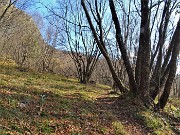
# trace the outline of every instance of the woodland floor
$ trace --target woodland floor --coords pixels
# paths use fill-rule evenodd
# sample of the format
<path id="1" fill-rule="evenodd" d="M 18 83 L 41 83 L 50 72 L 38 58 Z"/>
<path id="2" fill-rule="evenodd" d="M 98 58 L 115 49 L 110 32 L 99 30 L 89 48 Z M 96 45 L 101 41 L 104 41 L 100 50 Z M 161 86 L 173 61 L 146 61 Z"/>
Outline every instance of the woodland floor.
<path id="1" fill-rule="evenodd" d="M 151 116 L 152 114 L 149 115 L 149 113 L 153 113 L 147 111 L 147 114 L 143 116 L 148 117 L 150 117 L 152 118 L 150 119 L 155 119 L 154 123 L 154 125 L 153 126 L 153 121 L 149 121 L 149 122 L 142 118 L 142 113 L 140 113 L 144 110 L 146 112 L 145 108 L 142 107 L 141 109 L 140 105 L 139 100 L 130 100 L 123 96 L 117 97 L 109 97 L 109 95 L 107 94 L 103 96 L 102 96 L 97 99 L 97 104 L 99 108 L 102 108 L 99 110 L 105 111 L 109 111 L 122 123 L 125 130 L 126 130 L 127 134 L 134 135 L 141 135 L 160 134 L 158 135 L 165 134 L 175 134 L 179 135 L 180 133 L 180 118 L 179 116 L 177 117 L 176 118 L 169 113 L 165 112 L 161 112 L 157 114 L 156 113 L 157 117 L 156 116 L 152 117 Z M 162 125 L 160 123 L 159 128 L 162 128 L 161 131 L 164 128 L 160 127 L 165 125 L 166 127 L 167 121 L 168 121 L 170 125 L 169 125 L 173 131 L 173 132 L 168 129 L 167 131 L 166 128 L 161 132 L 156 126 L 158 126 L 155 123 L 158 122 L 156 123 L 160 122 L 161 121 L 156 118 L 158 117 L 164 120 Z M 140 114 L 139 116 L 136 114 Z"/>
<path id="2" fill-rule="evenodd" d="M 100 84 L 94 85 L 80 85 L 76 79 L 68 78 L 59 75 L 47 73 L 39 73 L 32 71 L 20 71 L 13 61 L 9 60 L 5 62 L 1 62 L 2 60 L 0 62 L 0 135 L 55 135 L 130 135 L 145 135 L 152 134 L 163 135 L 180 134 L 180 127 L 179 123 L 180 117 L 180 100 L 171 98 L 164 111 L 160 113 L 155 113 L 143 107 L 138 99 L 134 99 L 130 96 L 110 94 L 111 88 Z"/>
<path id="3" fill-rule="evenodd" d="M 124 127 L 127 132 L 128 133 L 132 135 L 145 135 L 149 133 L 150 133 L 148 129 L 147 129 L 143 126 L 142 126 L 138 120 L 134 118 L 132 113 L 134 112 L 130 112 L 129 108 L 128 108 L 121 104 L 118 104 L 120 100 L 119 99 L 118 97 L 114 97 L 110 98 L 109 97 L 105 95 L 104 97 L 99 97 L 98 100 L 97 105 L 104 111 L 111 111 L 113 115 L 115 115 L 120 122 L 121 120 L 121 124 L 122 123 Z"/>

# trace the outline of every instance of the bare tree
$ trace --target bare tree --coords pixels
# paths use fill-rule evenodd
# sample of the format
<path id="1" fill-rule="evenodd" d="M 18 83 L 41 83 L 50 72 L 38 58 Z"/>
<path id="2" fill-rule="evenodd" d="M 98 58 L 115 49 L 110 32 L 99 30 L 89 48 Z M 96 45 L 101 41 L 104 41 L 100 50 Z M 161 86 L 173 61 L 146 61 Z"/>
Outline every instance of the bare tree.
<path id="1" fill-rule="evenodd" d="M 176 63 L 179 50 L 179 37 L 180 37 L 178 29 L 179 29 L 179 22 L 177 23 L 176 30 L 174 30 L 175 26 L 175 23 L 173 23 L 173 28 L 170 24 L 170 20 L 174 13 L 176 7 L 178 3 L 177 0 L 173 1 L 169 0 L 163 1 L 155 1 L 141 0 L 140 7 L 137 6 L 135 0 L 131 10 L 128 8 L 132 14 L 127 14 L 127 18 L 134 17 L 132 16 L 137 15 L 139 19 L 134 19 L 134 25 L 138 25 L 136 21 L 139 21 L 139 32 L 138 36 L 137 41 L 130 41 L 134 38 L 126 38 L 131 36 L 130 31 L 126 32 L 126 36 L 122 35 L 123 24 L 119 19 L 117 10 L 113 0 L 109 0 L 109 5 L 115 30 L 115 38 L 118 45 L 116 46 L 119 48 L 122 59 L 128 75 L 129 88 L 131 92 L 135 95 L 140 95 L 143 103 L 148 106 L 153 103 L 152 99 L 160 92 L 156 92 L 157 90 L 162 89 L 163 93 L 157 105 L 158 108 L 164 108 L 167 102 L 169 95 L 171 87 L 176 71 Z M 111 59 L 107 50 L 106 44 L 99 35 L 99 32 L 94 28 L 98 25 L 101 30 L 103 30 L 101 27 L 103 19 L 93 12 L 99 9 L 97 5 L 98 5 L 99 1 L 95 0 L 95 5 L 93 10 L 89 11 L 87 9 L 92 7 L 93 3 L 87 2 L 81 0 L 81 4 L 85 13 L 91 30 L 93 34 L 94 38 L 96 42 L 107 62 L 113 78 L 119 88 L 123 92 L 127 92 L 128 90 L 122 82 L 122 81 L 115 71 L 114 67 L 112 64 Z M 137 54 L 135 64 L 135 72 L 129 55 L 128 55 L 127 41 L 129 41 L 128 43 L 136 43 L 134 53 L 135 55 L 137 51 Z M 168 47 L 166 54 L 164 53 L 165 57 L 163 59 L 163 50 Z M 132 29 L 129 22 L 126 28 Z M 157 87 L 154 85 L 159 83 L 161 84 Z M 127 9 L 122 6 L 122 11 Z M 159 17 L 161 20 L 160 25 L 158 21 Z M 100 18 L 97 22 L 94 18 Z M 155 93 L 155 96 L 152 97 L 152 93 Z M 160 37 L 155 36 L 157 33 Z M 129 2 L 131 6 L 131 0 Z M 121 3 L 123 1 L 118 1 Z M 94 15 L 97 17 L 92 17 Z"/>
<path id="2" fill-rule="evenodd" d="M 42 44 L 40 57 L 39 58 L 39 62 L 37 63 L 38 67 L 39 70 L 44 71 L 53 72 L 54 70 L 54 62 L 53 58 L 55 58 L 55 53 L 57 45 L 57 42 L 58 34 L 57 30 L 54 29 L 52 25 L 49 25 L 49 26 L 46 31 L 45 41 L 46 42 Z"/>
<path id="3" fill-rule="evenodd" d="M 59 42 L 65 46 L 69 53 L 69 54 L 73 61 L 76 68 L 77 78 L 79 79 L 80 83 L 82 83 L 87 84 L 90 79 L 96 64 L 100 56 L 100 52 L 98 48 L 94 39 L 93 39 L 89 29 L 86 26 L 87 21 L 83 19 L 85 17 L 81 10 L 79 1 L 58 1 L 59 5 L 62 8 L 55 9 L 57 8 L 51 8 L 44 5 L 52 14 L 48 19 L 49 20 L 53 19 L 52 18 L 62 24 L 61 25 L 61 26 L 56 25 L 52 25 L 57 29 L 58 29 L 58 33 L 64 33 L 60 35 L 62 35 L 63 39 L 58 37 L 58 42 Z M 62 43 L 63 42 L 59 40 L 63 40 L 66 39 L 66 41 Z"/>
<path id="4" fill-rule="evenodd" d="M 1 40 L 2 44 L 0 45 L 1 49 L 1 55 L 4 57 L 10 57 L 15 60 L 16 63 L 22 68 L 22 67 L 26 67 L 30 68 L 34 66 L 36 60 L 35 60 L 38 56 L 38 52 L 40 48 L 39 43 L 40 40 L 42 40 L 40 34 L 37 27 L 32 20 L 32 18 L 19 9 L 13 6 L 5 15 L 2 22 L 0 34 L 1 36 Z"/>
<path id="5" fill-rule="evenodd" d="M 100 55 L 100 53 L 97 47 L 95 42 L 91 36 L 87 36 L 90 34 L 85 35 L 85 33 L 80 33 L 82 34 L 78 36 L 75 34 L 77 36 L 75 40 L 75 42 L 70 35 L 70 34 L 67 30 L 68 40 L 68 44 L 70 48 L 70 55 L 73 60 L 74 63 L 76 67 L 77 72 L 77 76 L 80 82 L 80 83 L 84 83 L 84 84 L 88 83 L 89 80 L 91 76 L 97 62 Z"/>
<path id="6" fill-rule="evenodd" d="M 90 79 L 96 64 L 98 60 L 100 55 L 101 55 L 99 50 L 97 46 L 96 47 L 96 43 L 88 29 L 85 27 L 83 27 L 86 22 L 86 21 L 83 20 L 84 17 L 82 13 L 79 9 L 78 7 L 79 3 L 76 3 L 77 5 L 75 9 L 73 9 L 71 4 L 69 0 L 70 9 L 67 5 L 66 14 L 66 16 L 68 16 L 66 20 L 70 19 L 73 20 L 74 23 L 75 24 L 71 24 L 67 21 L 65 22 L 65 26 L 68 42 L 68 46 L 70 50 L 70 55 L 76 67 L 77 72 L 77 76 L 80 82 L 85 84 L 89 82 Z M 77 25 L 73 25 L 78 23 L 78 27 Z"/>
<path id="7" fill-rule="evenodd" d="M 110 70 L 112 74 L 112 76 L 114 80 L 121 92 L 123 92 L 127 91 L 127 88 L 122 84 L 121 80 L 120 80 L 115 72 L 114 68 L 111 61 L 107 51 L 105 43 L 103 39 L 103 34 L 102 21 L 102 17 L 100 15 L 100 9 L 99 11 L 97 0 L 95 2 L 95 10 L 91 10 L 92 12 L 92 14 L 94 14 L 93 11 L 96 11 L 98 16 L 93 18 L 96 19 L 97 26 L 99 29 L 100 35 L 98 35 L 94 26 L 91 20 L 91 18 L 85 4 L 84 0 L 82 0 L 81 3 L 85 12 L 88 22 L 92 31 L 92 33 L 97 44 L 101 52 L 105 58 L 108 64 Z"/>
<path id="8" fill-rule="evenodd" d="M 39 32 L 35 24 L 31 21 L 28 21 L 32 19 L 27 16 L 23 18 L 20 17 L 15 19 L 17 20 L 21 20 L 21 27 L 16 27 L 16 29 L 14 29 L 14 33 L 10 36 L 10 39 L 8 43 L 7 41 L 6 49 L 8 45 L 9 47 L 9 54 L 21 68 L 34 68 L 36 64 L 36 59 L 38 59 L 40 50 L 41 48 L 39 43 L 41 39 L 42 40 Z M 20 23 L 18 22 L 17 22 L 15 23 Z"/>

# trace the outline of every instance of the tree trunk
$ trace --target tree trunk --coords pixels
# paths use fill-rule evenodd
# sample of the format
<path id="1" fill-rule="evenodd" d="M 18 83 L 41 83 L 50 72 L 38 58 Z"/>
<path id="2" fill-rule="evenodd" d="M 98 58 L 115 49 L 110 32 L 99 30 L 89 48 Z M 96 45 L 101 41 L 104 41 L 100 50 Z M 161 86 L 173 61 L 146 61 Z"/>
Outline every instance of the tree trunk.
<path id="1" fill-rule="evenodd" d="M 158 54 L 157 59 L 157 63 L 156 61 L 155 67 L 151 80 L 151 89 L 150 93 L 151 93 L 153 99 L 155 98 L 160 91 L 162 84 L 164 84 L 161 80 L 161 76 L 163 76 L 162 72 L 162 68 L 163 52 L 163 47 L 165 42 L 168 25 L 170 17 L 171 12 L 169 12 L 169 8 L 171 3 L 170 0 L 169 0 L 165 2 L 165 5 L 163 10 L 163 14 L 162 14 L 160 26 L 158 30 L 159 32 L 159 40 L 157 46 Z M 154 58 L 155 58 L 157 53 L 155 52 L 153 55 L 152 59 L 151 60 L 150 69 L 151 69 L 154 62 Z"/>
<path id="2" fill-rule="evenodd" d="M 116 74 L 113 66 L 107 52 L 105 48 L 104 49 L 105 45 L 104 42 L 100 41 L 98 37 L 95 29 L 92 22 L 89 14 L 85 4 L 84 0 L 81 0 L 81 4 L 83 8 L 87 18 L 89 24 L 93 35 L 96 42 L 101 52 L 105 58 L 106 60 L 112 75 L 113 79 L 117 85 L 117 86 L 122 93 L 124 93 L 128 91 L 128 89 L 126 88 L 118 77 L 117 74 Z"/>
<path id="3" fill-rule="evenodd" d="M 134 76 L 132 68 L 128 57 L 126 48 L 124 43 L 123 40 L 121 33 L 121 30 L 118 18 L 116 13 L 114 4 L 113 0 L 109 0 L 110 9 L 111 9 L 112 18 L 114 22 L 116 31 L 116 40 L 119 46 L 120 52 L 121 50 L 122 58 L 123 59 L 126 69 L 129 79 L 130 87 L 131 92 L 135 95 L 137 94 L 137 86 Z"/>
<path id="4" fill-rule="evenodd" d="M 142 99 L 143 100 L 145 104 L 149 104 L 150 100 L 149 99 L 149 87 L 150 79 L 149 81 L 150 75 L 150 48 L 151 50 L 150 43 L 150 33 L 149 24 L 150 26 L 149 9 L 148 4 L 149 0 L 141 0 L 141 18 L 140 35 L 140 42 L 139 46 L 142 48 L 141 53 L 141 71 L 139 93 L 141 95 Z"/>
<path id="5" fill-rule="evenodd" d="M 172 44 L 174 44 L 172 55 L 169 65 L 170 66 L 170 70 L 167 81 L 166 82 L 163 93 L 160 98 L 158 102 L 157 106 L 159 109 L 163 109 L 165 106 L 169 97 L 172 84 L 173 84 L 173 82 L 176 72 L 176 67 L 177 59 L 180 49 L 180 17 L 175 31 L 172 39 Z"/>

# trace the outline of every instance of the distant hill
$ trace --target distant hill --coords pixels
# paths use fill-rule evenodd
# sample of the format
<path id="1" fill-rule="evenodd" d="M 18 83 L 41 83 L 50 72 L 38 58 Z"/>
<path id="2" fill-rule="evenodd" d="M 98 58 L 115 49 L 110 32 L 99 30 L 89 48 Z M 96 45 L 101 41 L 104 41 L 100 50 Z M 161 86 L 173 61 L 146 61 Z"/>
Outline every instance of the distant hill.
<path id="1" fill-rule="evenodd" d="M 1 51 L 3 46 L 10 47 L 14 47 L 18 45 L 24 41 L 25 40 L 27 40 L 24 38 L 30 37 L 37 40 L 40 44 L 41 42 L 42 44 L 43 40 L 37 26 L 36 25 L 33 21 L 31 17 L 24 12 L 19 9 L 15 8 L 17 7 L 12 6 L 12 7 L 8 9 L 8 11 L 5 15 L 1 22 L 0 23 L 0 28 L 1 26 L 0 33 L 0 39 L 1 43 L 0 45 L 1 49 L 0 49 Z M 1 7 L 0 14 L 2 13 L 5 7 Z M 5 47 L 3 51 L 5 51 L 7 48 L 5 50 Z M 6 51 L 5 53 L 7 54 Z M 13 42 L 13 46 L 12 45 Z M 4 43 L 4 46 L 3 45 Z"/>
<path id="2" fill-rule="evenodd" d="M 51 46 L 46 44 L 43 39 L 37 25 L 36 24 L 33 20 L 32 17 L 27 14 L 23 11 L 13 6 L 8 10 L 8 11 L 4 18 L 3 19 L 0 23 L 0 56 L 3 57 L 12 58 L 16 63 L 22 67 L 23 67 L 35 70 L 44 71 L 48 71 L 63 75 L 67 77 L 76 77 L 77 73 L 74 63 L 70 56 L 68 51 L 63 51 L 56 49 L 55 49 Z M 102 58 L 98 63 L 97 68 L 96 66 L 95 71 L 92 76 L 92 80 L 102 83 L 111 85 L 112 78 L 107 66 L 106 62 Z M 2 13 L 4 8 L 0 8 L 0 13 Z"/>
<path id="3" fill-rule="evenodd" d="M 0 33 L 0 56 L 11 58 L 16 61 L 16 63 L 22 66 L 23 67 L 28 67 L 33 68 L 39 63 L 45 47 L 46 45 L 37 26 L 31 17 L 23 11 L 13 6 L 12 6 L 5 15 L 0 23 L 0 28 L 1 26 Z M 5 8 L 5 7 L 1 6 L 0 14 L 2 13 Z"/>

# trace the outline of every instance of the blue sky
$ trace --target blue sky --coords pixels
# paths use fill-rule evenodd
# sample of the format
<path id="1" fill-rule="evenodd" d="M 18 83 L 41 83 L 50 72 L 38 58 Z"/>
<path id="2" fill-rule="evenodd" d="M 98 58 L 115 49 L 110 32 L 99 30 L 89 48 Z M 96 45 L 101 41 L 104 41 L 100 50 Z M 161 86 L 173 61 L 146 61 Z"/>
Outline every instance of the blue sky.
<path id="1" fill-rule="evenodd" d="M 38 13 L 43 17 L 48 15 L 48 10 L 40 3 L 42 3 L 48 7 L 54 6 L 56 4 L 56 0 L 34 0 L 36 3 L 34 5 L 29 7 L 27 6 L 25 11 L 30 15 L 34 15 L 34 14 Z M 46 19 L 42 19 L 44 20 L 43 29 L 41 29 L 41 33 L 43 37 L 45 33 L 44 34 L 44 30 L 47 28 L 48 24 L 48 21 L 47 23 Z M 177 68 L 177 73 L 180 74 L 180 65 L 178 65 Z M 176 15 L 174 16 L 175 22 L 178 20 L 178 17 L 179 19 L 178 15 Z"/>
<path id="2" fill-rule="evenodd" d="M 23 10 L 32 17 L 35 22 L 35 24 L 36 22 L 38 26 L 40 31 L 43 38 L 45 39 L 45 32 L 47 29 L 47 28 L 49 25 L 48 21 L 45 19 L 45 15 L 46 16 L 48 15 L 48 11 L 46 7 L 45 7 L 46 5 L 49 9 L 50 8 L 56 4 L 56 0 L 34 0 L 32 1 L 28 1 L 28 3 L 26 3 L 25 8 L 22 8 L 22 10 Z M 28 0 L 19 0 L 20 3 L 17 3 L 16 7 L 17 5 L 20 8 L 17 4 L 22 5 L 23 2 Z M 39 20 L 39 24 L 37 23 L 38 17 L 36 16 L 41 15 L 39 16 L 41 20 L 40 22 Z"/>
<path id="3" fill-rule="evenodd" d="M 43 5 L 43 4 L 47 6 L 47 7 L 51 7 L 51 6 L 55 5 L 56 1 L 57 0 L 35 0 L 35 3 L 34 1 L 32 5 L 33 6 L 27 7 L 25 11 L 30 14 L 33 14 L 34 12 L 38 12 L 43 15 L 47 14 L 47 10 Z"/>

